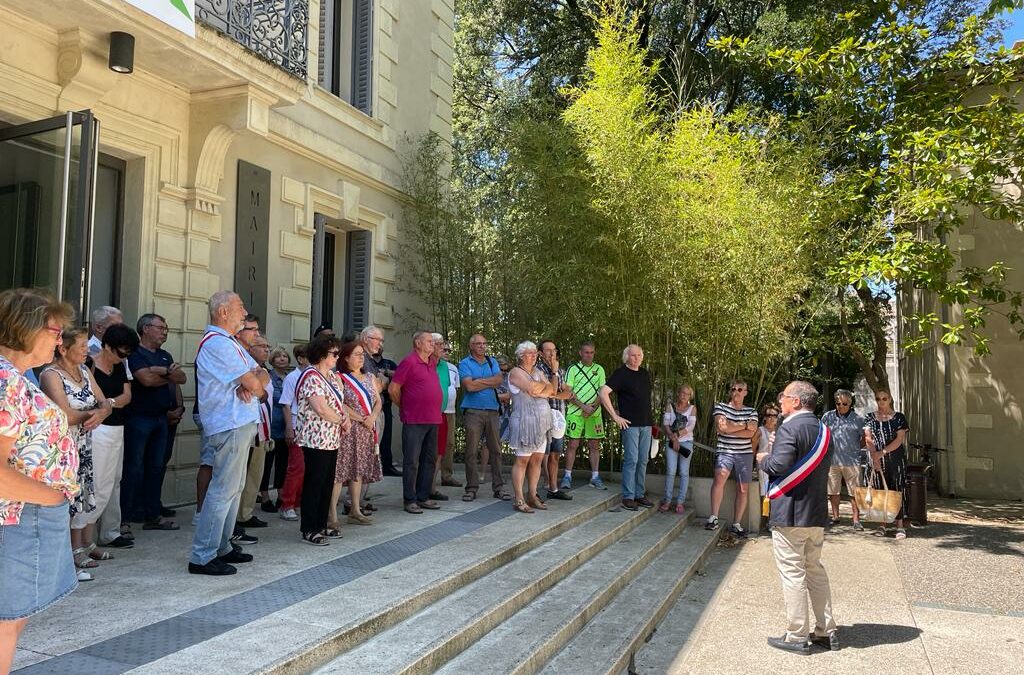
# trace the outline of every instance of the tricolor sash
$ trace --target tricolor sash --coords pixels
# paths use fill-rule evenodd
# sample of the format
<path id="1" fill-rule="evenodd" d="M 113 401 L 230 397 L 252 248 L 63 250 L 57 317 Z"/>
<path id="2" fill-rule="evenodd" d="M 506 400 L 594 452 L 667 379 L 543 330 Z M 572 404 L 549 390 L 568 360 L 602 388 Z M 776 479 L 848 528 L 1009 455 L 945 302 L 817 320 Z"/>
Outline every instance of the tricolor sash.
<path id="1" fill-rule="evenodd" d="M 817 438 L 809 451 L 797 461 L 787 474 L 770 480 L 766 495 L 772 500 L 786 494 L 809 476 L 820 464 L 826 455 L 830 443 L 831 433 L 828 427 L 819 421 L 819 430 Z"/>
<path id="2" fill-rule="evenodd" d="M 351 386 L 355 393 L 359 408 L 364 417 L 368 417 L 373 411 L 372 397 L 369 391 L 359 379 L 349 372 L 341 375 L 342 379 Z M 375 445 L 378 441 L 376 425 L 374 428 L 374 439 Z"/>
<path id="3" fill-rule="evenodd" d="M 328 388 L 333 394 L 338 405 L 339 410 L 343 410 L 344 399 L 342 394 L 338 390 L 335 385 L 320 373 L 313 365 L 307 367 L 300 377 L 296 387 L 296 392 L 300 391 L 303 385 L 307 379 L 314 376 L 319 378 L 326 384 Z"/>

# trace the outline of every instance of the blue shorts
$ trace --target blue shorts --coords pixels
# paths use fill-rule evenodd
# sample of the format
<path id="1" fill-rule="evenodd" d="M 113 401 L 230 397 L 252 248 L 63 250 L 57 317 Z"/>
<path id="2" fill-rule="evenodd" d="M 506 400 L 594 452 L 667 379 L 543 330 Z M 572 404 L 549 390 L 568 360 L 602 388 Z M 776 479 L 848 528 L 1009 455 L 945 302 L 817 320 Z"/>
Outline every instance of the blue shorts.
<path id="1" fill-rule="evenodd" d="M 751 452 L 736 454 L 718 452 L 715 456 L 715 473 L 728 470 L 738 483 L 750 483 L 752 480 L 753 464 L 753 453 Z"/>
<path id="2" fill-rule="evenodd" d="M 25 503 L 18 525 L 0 525 L 0 575 L 3 591 L 0 595 L 0 621 L 10 621 L 28 617 L 41 611 L 74 591 L 78 584 L 77 575 L 69 538 L 70 520 L 69 504 L 65 503 L 50 507 Z"/>
<path id="3" fill-rule="evenodd" d="M 556 439 L 552 438 L 548 442 L 545 454 L 554 454 L 558 456 L 564 456 L 565 452 L 565 437 Z"/>

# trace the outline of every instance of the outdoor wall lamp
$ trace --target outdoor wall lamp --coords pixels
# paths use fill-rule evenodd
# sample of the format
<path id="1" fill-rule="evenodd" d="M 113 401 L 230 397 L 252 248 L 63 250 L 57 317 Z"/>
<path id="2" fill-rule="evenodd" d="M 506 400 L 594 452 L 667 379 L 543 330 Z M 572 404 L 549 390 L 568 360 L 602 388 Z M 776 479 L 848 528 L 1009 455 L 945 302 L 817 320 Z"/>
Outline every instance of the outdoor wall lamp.
<path id="1" fill-rule="evenodd" d="M 125 74 L 133 72 L 134 58 L 134 49 L 135 39 L 133 35 L 123 32 L 111 32 L 110 37 L 108 63 L 109 69 L 115 72 Z"/>

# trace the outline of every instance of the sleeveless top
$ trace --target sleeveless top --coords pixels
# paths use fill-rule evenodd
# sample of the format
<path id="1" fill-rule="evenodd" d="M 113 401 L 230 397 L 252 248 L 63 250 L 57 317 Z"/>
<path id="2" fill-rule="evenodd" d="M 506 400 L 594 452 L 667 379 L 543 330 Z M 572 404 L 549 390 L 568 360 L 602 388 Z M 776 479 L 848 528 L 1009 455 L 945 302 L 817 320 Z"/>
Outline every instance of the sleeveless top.
<path id="1" fill-rule="evenodd" d="M 78 454 L 78 480 L 81 488 L 79 493 L 71 503 L 70 511 L 72 516 L 80 512 L 90 512 L 96 509 L 92 448 L 92 433 L 85 431 L 82 424 L 69 426 L 69 434 L 75 442 Z M 41 372 L 53 371 L 60 378 L 70 408 L 77 411 L 89 411 L 97 409 L 100 405 L 99 401 L 92 390 L 88 368 L 84 365 L 80 365 L 81 383 L 75 382 L 62 370 L 54 366 L 49 366 Z"/>
<path id="2" fill-rule="evenodd" d="M 512 396 L 512 412 L 510 418 L 509 446 L 518 449 L 533 449 L 545 445 L 549 439 L 552 426 L 551 408 L 547 398 L 532 396 L 521 390 L 510 382 L 509 389 Z M 532 373 L 527 373 L 530 379 L 537 382 L 548 382 L 547 378 L 539 368 L 535 367 Z M 526 371 L 517 365 L 520 370 Z"/>

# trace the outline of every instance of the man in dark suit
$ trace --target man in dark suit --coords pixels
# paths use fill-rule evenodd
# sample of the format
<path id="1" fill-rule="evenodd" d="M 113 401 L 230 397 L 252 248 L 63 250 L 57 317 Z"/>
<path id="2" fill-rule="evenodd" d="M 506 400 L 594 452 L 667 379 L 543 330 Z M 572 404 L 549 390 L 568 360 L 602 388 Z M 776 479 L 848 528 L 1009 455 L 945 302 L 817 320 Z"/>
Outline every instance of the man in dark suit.
<path id="1" fill-rule="evenodd" d="M 771 451 L 757 454 L 757 462 L 770 478 L 768 494 L 771 499 L 769 522 L 772 526 L 773 548 L 782 583 L 788 623 L 786 634 L 778 638 L 768 638 L 769 645 L 783 650 L 808 654 L 812 643 L 834 650 L 839 649 L 836 625 L 833 619 L 828 576 L 820 560 L 825 528 L 829 521 L 827 507 L 827 484 L 830 462 L 829 433 L 814 414 L 819 392 L 809 383 L 795 380 L 789 384 L 779 398 L 781 411 L 785 418 L 778 430 Z M 808 593 L 816 623 L 812 631 L 807 606 Z"/>

